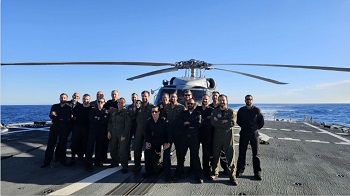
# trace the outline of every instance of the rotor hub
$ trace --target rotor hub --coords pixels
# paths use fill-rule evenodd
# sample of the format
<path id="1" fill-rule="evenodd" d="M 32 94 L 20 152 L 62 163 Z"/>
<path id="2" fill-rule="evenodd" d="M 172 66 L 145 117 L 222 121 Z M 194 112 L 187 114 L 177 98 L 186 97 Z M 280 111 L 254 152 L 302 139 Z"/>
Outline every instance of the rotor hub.
<path id="1" fill-rule="evenodd" d="M 179 69 L 203 69 L 207 70 L 212 69 L 211 66 L 211 64 L 203 61 L 200 61 L 195 59 L 191 59 L 187 61 L 184 61 L 176 62 L 174 66 Z"/>

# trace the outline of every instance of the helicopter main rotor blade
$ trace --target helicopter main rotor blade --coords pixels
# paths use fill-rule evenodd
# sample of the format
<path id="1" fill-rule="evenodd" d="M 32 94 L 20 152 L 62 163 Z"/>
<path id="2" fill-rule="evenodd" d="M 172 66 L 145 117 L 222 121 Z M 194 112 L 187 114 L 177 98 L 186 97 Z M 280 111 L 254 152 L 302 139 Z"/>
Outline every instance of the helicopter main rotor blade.
<path id="1" fill-rule="evenodd" d="M 246 73 L 230 70 L 223 69 L 217 68 L 212 68 L 212 69 L 224 71 L 230 72 L 243 75 L 246 76 L 258 79 L 272 83 L 277 84 L 281 84 L 279 85 L 285 84 L 289 84 L 287 83 L 286 83 L 278 81 L 272 79 L 266 78 L 259 76 Z"/>
<path id="2" fill-rule="evenodd" d="M 274 64 L 237 64 L 228 63 L 226 64 L 211 64 L 214 65 L 229 65 L 246 66 L 260 66 L 277 67 L 294 68 L 310 69 L 321 70 L 335 71 L 346 72 L 350 72 L 350 68 L 339 67 L 335 67 L 319 66 L 315 66 L 297 65 L 292 65 Z"/>
<path id="3" fill-rule="evenodd" d="M 117 62 L 111 61 L 85 61 L 87 62 L 81 61 L 77 61 L 75 62 L 27 62 L 7 63 L 1 63 L 1 66 L 20 66 L 25 65 L 23 66 L 42 65 L 129 65 L 148 66 L 165 66 L 170 65 L 174 66 L 176 64 L 172 63 L 150 62 L 128 62 L 130 61 L 125 62 L 121 62 L 115 61 Z"/>
<path id="4" fill-rule="evenodd" d="M 131 80 L 132 82 L 132 80 L 141 78 L 153 75 L 164 73 L 176 71 L 179 69 L 175 67 L 173 68 L 168 68 L 159 70 L 146 73 L 136 76 L 129 78 L 127 78 L 127 80 Z"/>

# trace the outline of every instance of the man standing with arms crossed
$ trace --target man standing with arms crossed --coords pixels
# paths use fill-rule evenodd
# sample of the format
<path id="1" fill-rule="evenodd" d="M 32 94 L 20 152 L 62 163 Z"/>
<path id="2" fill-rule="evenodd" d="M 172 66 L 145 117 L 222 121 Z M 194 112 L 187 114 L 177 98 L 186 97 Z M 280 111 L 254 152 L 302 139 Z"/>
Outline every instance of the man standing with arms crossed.
<path id="1" fill-rule="evenodd" d="M 45 153 L 45 157 L 44 162 L 41 166 L 41 168 L 45 168 L 45 167 L 49 166 L 52 159 L 56 143 L 58 136 L 58 151 L 60 161 L 62 165 L 67 166 L 66 160 L 67 142 L 68 135 L 70 128 L 70 124 L 72 117 L 72 110 L 70 106 L 66 103 L 68 98 L 67 94 L 63 93 L 60 96 L 60 103 L 54 104 L 51 108 L 49 116 L 52 120 L 52 125 L 50 128 L 49 138 L 47 143 L 47 147 Z"/>
<path id="2" fill-rule="evenodd" d="M 219 97 L 220 93 L 217 91 L 213 91 L 212 94 L 212 102 L 209 106 L 215 109 L 220 107 Z M 220 158 L 220 164 L 221 166 L 224 170 L 224 174 L 228 174 L 227 161 L 225 153 L 222 149 L 221 151 Z M 212 140 L 215 129 L 213 126 L 211 131 L 212 133 L 211 140 L 211 144 L 212 142 Z M 210 156 L 212 155 L 211 153 Z"/>
<path id="3" fill-rule="evenodd" d="M 219 172 L 218 164 L 221 150 L 222 148 L 225 152 L 228 164 L 228 173 L 230 181 L 233 185 L 239 185 L 235 175 L 236 166 L 235 165 L 235 155 L 234 136 L 233 127 L 234 129 L 235 120 L 234 122 L 235 116 L 234 111 L 228 107 L 228 99 L 226 95 L 222 94 L 219 97 L 220 107 L 215 109 L 212 113 L 211 118 L 211 123 L 215 128 L 214 136 L 213 141 L 213 155 L 212 170 L 213 174 L 211 177 L 212 180 L 216 180 L 218 178 Z"/>
<path id="4" fill-rule="evenodd" d="M 264 119 L 259 108 L 254 106 L 253 105 L 253 97 L 250 95 L 246 95 L 245 100 L 246 106 L 241 107 L 238 111 L 237 116 L 237 124 L 241 127 L 239 143 L 239 155 L 237 163 L 237 171 L 236 176 L 242 176 L 245 169 L 246 153 L 249 142 L 252 150 L 254 175 L 257 180 L 262 180 L 261 173 L 260 160 L 258 156 L 259 136 L 258 130 L 264 126 Z"/>

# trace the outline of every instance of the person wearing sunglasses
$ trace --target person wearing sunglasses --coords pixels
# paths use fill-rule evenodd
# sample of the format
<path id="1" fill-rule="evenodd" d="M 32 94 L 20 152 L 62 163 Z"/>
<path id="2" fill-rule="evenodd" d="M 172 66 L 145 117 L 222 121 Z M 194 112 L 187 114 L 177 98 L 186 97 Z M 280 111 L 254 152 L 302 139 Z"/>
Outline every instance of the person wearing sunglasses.
<path id="1" fill-rule="evenodd" d="M 145 129 L 145 168 L 146 172 L 143 174 L 144 178 L 159 172 L 159 162 L 161 155 L 161 146 L 163 146 L 163 158 L 164 176 L 166 182 L 170 182 L 170 171 L 171 163 L 170 158 L 171 140 L 172 140 L 168 132 L 167 126 L 166 122 L 164 118 L 160 117 L 160 111 L 158 106 L 153 106 L 151 112 L 152 118 L 148 120 Z"/>
<path id="2" fill-rule="evenodd" d="M 241 127 L 239 143 L 239 154 L 237 164 L 237 170 L 236 175 L 237 177 L 242 176 L 245 169 L 246 161 L 246 154 L 248 143 L 250 143 L 252 151 L 253 164 L 254 176 L 257 180 L 262 180 L 260 162 L 258 150 L 259 148 L 259 134 L 258 130 L 264 126 L 264 118 L 259 108 L 253 105 L 253 95 L 246 95 L 245 100 L 246 106 L 241 107 L 238 111 L 237 116 L 237 124 Z"/>
<path id="3" fill-rule="evenodd" d="M 89 133 L 87 150 L 86 157 L 86 170 L 90 172 L 92 172 L 92 165 L 93 161 L 92 156 L 94 152 L 94 148 L 95 150 L 95 157 L 94 162 L 95 166 L 102 167 L 103 167 L 104 151 L 105 139 L 107 135 L 108 111 L 103 107 L 105 103 L 105 99 L 103 98 L 99 98 L 96 103 L 97 103 L 97 107 L 95 107 L 91 108 L 89 115 L 89 122 L 90 120 L 89 129 Z"/>
<path id="4" fill-rule="evenodd" d="M 189 149 L 190 151 L 190 161 L 192 169 L 195 175 L 195 177 L 198 183 L 203 183 L 203 172 L 201 166 L 199 155 L 199 143 L 198 130 L 201 125 L 201 114 L 199 111 L 194 109 L 195 102 L 193 98 L 192 98 L 187 101 L 188 109 L 182 113 L 182 124 L 184 136 L 183 146 L 182 146 L 180 154 L 180 160 L 181 162 L 179 166 L 178 165 L 180 171 L 184 171 L 184 162 L 187 150 Z"/>
<path id="5" fill-rule="evenodd" d="M 96 94 L 96 100 L 90 102 L 90 103 L 92 106 L 93 107 L 97 108 L 98 106 L 98 102 L 97 104 L 98 100 L 99 99 L 104 98 L 104 93 L 102 91 L 98 91 Z"/>
<path id="6" fill-rule="evenodd" d="M 188 108 L 188 103 L 190 99 L 193 99 L 193 95 L 191 90 L 185 90 L 184 93 L 184 99 L 183 106 L 184 104 L 185 108 Z M 195 108 L 200 104 L 196 102 L 195 101 L 194 108 Z"/>

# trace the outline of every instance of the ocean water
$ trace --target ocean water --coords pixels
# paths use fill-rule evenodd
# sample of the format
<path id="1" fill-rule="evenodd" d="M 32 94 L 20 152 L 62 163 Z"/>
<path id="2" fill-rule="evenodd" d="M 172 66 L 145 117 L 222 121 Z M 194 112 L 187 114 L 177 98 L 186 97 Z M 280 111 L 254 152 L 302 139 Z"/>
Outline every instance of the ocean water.
<path id="1" fill-rule="evenodd" d="M 265 119 L 270 120 L 277 120 L 302 121 L 305 119 L 309 122 L 311 120 L 319 123 L 323 122 L 327 124 L 336 124 L 350 126 L 350 104 L 256 104 L 257 107 L 259 107 L 264 115 Z M 1 105 L 1 123 L 6 124 L 22 123 L 26 122 L 41 121 L 49 121 L 49 112 L 52 105 Z M 229 104 L 229 107 L 237 111 L 244 105 L 238 104 Z"/>

